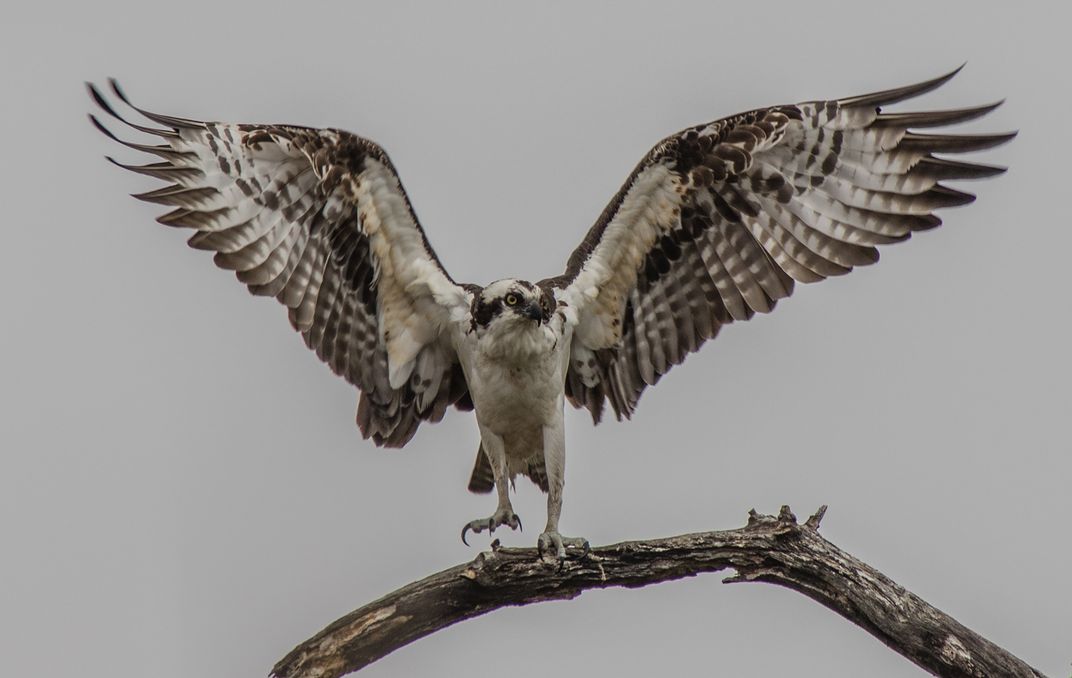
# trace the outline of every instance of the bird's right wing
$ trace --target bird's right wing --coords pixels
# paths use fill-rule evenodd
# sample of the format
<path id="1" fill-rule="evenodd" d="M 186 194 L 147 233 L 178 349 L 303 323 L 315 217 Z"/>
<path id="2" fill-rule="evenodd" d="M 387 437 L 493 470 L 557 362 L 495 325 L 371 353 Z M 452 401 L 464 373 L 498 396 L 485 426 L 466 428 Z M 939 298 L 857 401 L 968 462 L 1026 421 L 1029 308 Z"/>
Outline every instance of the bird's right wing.
<path id="1" fill-rule="evenodd" d="M 162 127 L 134 125 L 118 115 L 99 90 L 90 85 L 90 94 L 105 112 L 137 130 L 163 138 L 162 145 L 144 145 L 121 140 L 90 115 L 99 130 L 125 146 L 157 156 L 161 162 L 123 168 L 170 182 L 168 186 L 135 197 L 175 208 L 158 219 L 162 224 L 193 229 L 190 246 L 215 252 L 215 264 L 232 271 L 256 295 L 274 296 L 289 309 L 290 322 L 322 360 L 361 391 L 357 420 L 362 434 L 379 445 L 398 447 L 410 440 L 421 420 L 437 421 L 452 403 L 464 407 L 469 402 L 467 385 L 444 328 L 463 320 L 471 302 L 471 292 L 449 278 L 426 239 L 390 160 L 377 144 L 343 131 L 292 126 L 210 123 L 156 114 L 130 107 Z M 112 93 L 130 105 L 113 80 Z"/>

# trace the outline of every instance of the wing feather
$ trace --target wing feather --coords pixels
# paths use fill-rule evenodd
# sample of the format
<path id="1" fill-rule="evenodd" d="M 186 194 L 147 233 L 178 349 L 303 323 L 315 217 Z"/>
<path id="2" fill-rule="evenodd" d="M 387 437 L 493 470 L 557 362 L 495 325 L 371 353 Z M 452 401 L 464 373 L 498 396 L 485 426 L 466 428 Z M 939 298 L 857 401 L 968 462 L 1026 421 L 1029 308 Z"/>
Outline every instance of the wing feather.
<path id="1" fill-rule="evenodd" d="M 104 113 L 138 132 L 154 135 L 165 143 L 151 146 L 121 139 L 91 114 L 91 122 L 105 135 L 128 148 L 157 156 L 163 161 L 138 166 L 108 159 L 122 168 L 171 183 L 165 187 L 134 195 L 141 200 L 174 208 L 157 220 L 166 225 L 192 229 L 189 246 L 213 252 L 216 265 L 231 271 L 255 294 L 276 297 L 288 310 L 290 321 L 317 356 L 361 391 L 357 420 L 363 434 L 381 445 L 400 446 L 409 440 L 421 420 L 439 420 L 450 405 L 466 406 L 468 389 L 444 330 L 458 309 L 468 308 L 472 294 L 451 280 L 429 245 L 389 159 L 378 145 L 343 131 L 282 125 L 252 125 L 204 122 L 153 113 L 133 106 L 114 80 L 111 92 L 126 106 L 160 127 L 136 124 L 121 116 L 102 91 L 89 84 L 90 96 Z"/>
<path id="2" fill-rule="evenodd" d="M 878 107 L 927 93 L 950 79 L 957 71 L 914 85 L 841 99 L 759 109 L 684 130 L 658 143 L 640 163 L 568 261 L 565 274 L 545 281 L 577 314 L 571 355 L 598 359 L 571 361 L 566 381 L 567 395 L 575 406 L 587 408 L 597 422 L 608 399 L 618 418 L 631 415 L 644 388 L 717 333 L 722 325 L 773 310 L 779 300 L 791 295 L 796 282 L 815 282 L 878 261 L 878 247 L 898 242 L 941 223 L 934 210 L 970 203 L 975 196 L 940 184 L 944 180 L 985 178 L 1004 172 L 1003 168 L 935 156 L 981 150 L 1009 141 L 1015 134 L 974 134 L 918 133 L 913 128 L 939 127 L 978 118 L 995 109 L 999 103 L 942 111 L 886 113 Z"/>

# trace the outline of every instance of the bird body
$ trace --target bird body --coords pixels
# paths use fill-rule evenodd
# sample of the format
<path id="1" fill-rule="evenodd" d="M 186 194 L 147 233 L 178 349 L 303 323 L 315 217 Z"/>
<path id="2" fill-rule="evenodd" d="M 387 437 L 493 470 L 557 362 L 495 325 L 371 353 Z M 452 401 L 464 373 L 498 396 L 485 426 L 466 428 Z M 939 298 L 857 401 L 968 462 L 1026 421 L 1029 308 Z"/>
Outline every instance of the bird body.
<path id="1" fill-rule="evenodd" d="M 173 207 L 159 222 L 193 230 L 189 245 L 209 251 L 256 295 L 276 297 L 310 349 L 360 391 L 356 419 L 361 433 L 379 446 L 400 447 L 411 439 L 421 421 L 439 421 L 449 408 L 474 411 L 482 440 L 468 488 L 476 492 L 498 491 L 495 514 L 467 524 L 462 532 L 521 527 L 508 494 L 514 476 L 525 475 L 548 493 L 547 524 L 537 543 L 560 557 L 585 542 L 558 534 L 565 466 L 564 403 L 587 409 L 598 424 L 607 404 L 619 419 L 631 416 L 643 391 L 728 324 L 770 311 L 801 282 L 815 282 L 878 261 L 878 248 L 941 224 L 933 210 L 968 203 L 975 196 L 947 187 L 940 181 L 984 178 L 1004 169 L 944 157 L 1008 142 L 1014 134 L 929 134 L 914 131 L 979 118 L 999 104 L 942 111 L 887 113 L 880 108 L 924 93 L 946 82 L 955 72 L 923 83 L 865 95 L 757 109 L 686 129 L 659 142 L 642 159 L 569 259 L 563 274 L 534 283 L 508 278 L 483 286 L 456 283 L 437 259 L 387 153 L 369 140 L 336 129 L 206 122 L 151 113 L 133 106 L 113 81 L 112 94 L 158 126 L 127 122 L 95 86 L 89 92 L 102 110 L 135 130 L 163 140 L 155 146 L 121 140 L 91 115 L 94 125 L 121 145 L 159 157 L 159 163 L 119 166 L 172 184 L 135 197 Z"/>
<path id="2" fill-rule="evenodd" d="M 478 421 L 498 435 L 509 438 L 529 429 L 537 429 L 554 424 L 560 418 L 564 399 L 564 383 L 568 357 L 566 348 L 571 330 L 563 321 L 554 325 L 536 325 L 528 320 L 532 327 L 503 327 L 497 331 L 489 330 L 483 338 L 463 339 L 476 345 L 462 351 L 472 357 L 461 362 L 475 407 Z M 511 456 L 528 457 L 530 451 L 536 451 L 543 443 L 531 443 L 529 447 L 508 446 L 507 453 Z"/>
<path id="3" fill-rule="evenodd" d="M 456 333 L 457 349 L 475 409 L 482 440 L 473 477 L 482 471 L 486 481 L 489 469 L 493 485 L 499 489 L 499 503 L 496 515 L 513 515 L 506 484 L 519 474 L 530 475 L 554 500 L 555 506 L 549 505 L 549 522 L 544 534 L 556 535 L 564 468 L 564 420 L 565 380 L 569 362 L 569 348 L 576 317 L 548 291 L 526 281 L 507 279 L 490 284 L 475 297 L 469 325 Z M 497 521 L 494 516 L 488 522 L 474 521 L 466 527 L 475 531 L 492 530 L 510 520 Z"/>

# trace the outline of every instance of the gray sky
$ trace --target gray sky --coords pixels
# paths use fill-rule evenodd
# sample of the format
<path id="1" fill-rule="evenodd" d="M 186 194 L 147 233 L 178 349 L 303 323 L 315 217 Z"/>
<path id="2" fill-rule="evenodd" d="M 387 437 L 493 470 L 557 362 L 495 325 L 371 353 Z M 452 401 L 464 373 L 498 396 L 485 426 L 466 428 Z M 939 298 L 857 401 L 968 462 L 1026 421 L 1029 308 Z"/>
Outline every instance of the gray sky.
<path id="1" fill-rule="evenodd" d="M 134 100 L 152 110 L 200 118 L 339 126 L 373 138 L 391 153 L 433 244 L 456 279 L 478 281 L 554 274 L 639 158 L 661 137 L 685 126 L 761 105 L 854 94 L 922 80 L 969 61 L 956 80 L 914 105 L 925 108 L 979 104 L 1007 96 L 1007 105 L 969 129 L 1022 132 L 1016 141 L 979 158 L 1012 167 L 1006 176 L 965 187 L 980 195 L 974 206 L 944 212 L 946 227 L 885 250 L 880 265 L 798 291 L 769 316 L 731 327 L 647 393 L 633 422 L 592 427 L 584 413 L 569 413 L 563 531 L 601 543 L 742 525 L 749 507 L 770 512 L 787 502 L 803 515 L 828 502 L 825 536 L 1053 677 L 1072 671 L 1069 397 L 1072 335 L 1065 270 L 1070 247 L 1064 142 L 1053 143 L 1069 111 L 1067 17 L 1014 3 L 886 3 L 880 8 L 814 2 L 573 4 L 361 2 L 317 7 L 275 2 L 190 2 L 100 2 L 74 8 L 7 9 L 0 31 L 4 101 L 0 195 L 7 235 L 0 257 L 8 330 L 0 335 L 0 536 L 0 652 L 8 675 L 226 677 L 263 675 L 286 651 L 336 617 L 409 581 L 477 555 L 457 538 L 464 522 L 491 513 L 494 501 L 464 490 L 478 439 L 472 415 L 456 413 L 422 430 L 404 451 L 382 451 L 361 439 L 353 422 L 356 394 L 306 350 L 275 302 L 254 298 L 178 234 L 151 221 L 161 210 L 125 197 L 155 184 L 105 164 L 105 152 L 132 159 L 90 129 L 82 80 L 118 76 Z M 590 592 L 575 601 L 504 610 L 424 639 L 369 668 L 366 676 L 473 676 L 508 667 L 513 678 L 542 676 L 556 660 L 561 675 L 907 676 L 923 673 L 856 627 L 796 593 L 765 585 L 725 586 L 708 576 L 635 591 Z M 529 531 L 502 537 L 508 545 L 532 545 L 543 521 L 543 494 L 519 481 L 517 509 Z"/>

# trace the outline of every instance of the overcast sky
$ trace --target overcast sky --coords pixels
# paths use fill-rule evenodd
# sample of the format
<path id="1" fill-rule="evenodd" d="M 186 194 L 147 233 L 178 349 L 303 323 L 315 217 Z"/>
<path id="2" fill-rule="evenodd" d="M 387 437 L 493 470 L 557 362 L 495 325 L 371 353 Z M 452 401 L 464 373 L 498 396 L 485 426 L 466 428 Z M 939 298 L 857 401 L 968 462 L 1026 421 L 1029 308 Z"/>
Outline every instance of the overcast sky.
<path id="1" fill-rule="evenodd" d="M 197 118 L 344 127 L 379 141 L 394 159 L 432 243 L 456 279 L 483 283 L 509 275 L 536 279 L 555 273 L 636 162 L 656 140 L 682 127 L 762 105 L 848 95 L 915 82 L 969 62 L 952 83 L 912 105 L 924 108 L 981 104 L 1007 96 L 1006 106 L 966 129 L 1022 132 L 1012 144 L 980 155 L 980 160 L 1011 166 L 1008 175 L 967 186 L 979 201 L 944 213 L 945 227 L 884 250 L 881 264 L 826 283 L 802 287 L 773 314 L 729 328 L 645 395 L 633 422 L 592 427 L 585 413 L 567 413 L 567 478 L 562 530 L 599 543 L 741 526 L 750 507 L 772 513 L 785 502 L 803 515 L 828 502 L 824 536 L 1053 677 L 1072 673 L 1072 590 L 1070 397 L 1072 328 L 1066 270 L 1072 237 L 1067 206 L 1068 11 L 1031 14 L 1029 3 L 887 3 L 870 10 L 857 3 L 539 3 L 471 2 L 225 3 L 188 0 L 182 3 L 94 2 L 63 10 L 45 3 L 6 10 L 0 30 L 3 90 L 0 194 L 6 238 L 0 254 L 7 323 L 0 337 L 0 653 L 5 675 L 184 678 L 262 676 L 293 646 L 347 611 L 414 579 L 476 556 L 457 537 L 465 521 L 490 514 L 495 500 L 465 490 L 478 439 L 471 413 L 423 427 L 405 450 L 383 451 L 361 439 L 354 423 L 356 392 L 308 353 L 274 301 L 254 298 L 176 232 L 152 222 L 161 210 L 126 197 L 155 183 L 107 165 L 104 153 L 135 159 L 91 129 L 82 81 L 118 76 L 134 100 L 152 110 Z M 500 611 L 421 640 L 367 669 L 366 676 L 583 675 L 918 676 L 924 673 L 862 631 L 797 593 L 762 584 L 723 586 L 718 574 L 649 588 L 590 592 L 576 600 Z M 544 496 L 520 480 L 515 506 L 529 530 L 502 536 L 508 545 L 532 545 L 544 520 Z"/>

